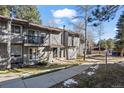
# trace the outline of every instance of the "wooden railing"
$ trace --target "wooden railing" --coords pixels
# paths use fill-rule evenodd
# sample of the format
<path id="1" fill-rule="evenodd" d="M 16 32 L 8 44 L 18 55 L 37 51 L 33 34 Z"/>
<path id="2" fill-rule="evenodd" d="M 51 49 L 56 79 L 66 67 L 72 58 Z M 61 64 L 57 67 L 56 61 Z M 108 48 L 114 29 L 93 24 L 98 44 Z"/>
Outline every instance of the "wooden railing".
<path id="1" fill-rule="evenodd" d="M 43 44 L 44 42 L 44 36 L 37 36 L 25 35 L 25 38 L 24 43 L 37 44 Z"/>

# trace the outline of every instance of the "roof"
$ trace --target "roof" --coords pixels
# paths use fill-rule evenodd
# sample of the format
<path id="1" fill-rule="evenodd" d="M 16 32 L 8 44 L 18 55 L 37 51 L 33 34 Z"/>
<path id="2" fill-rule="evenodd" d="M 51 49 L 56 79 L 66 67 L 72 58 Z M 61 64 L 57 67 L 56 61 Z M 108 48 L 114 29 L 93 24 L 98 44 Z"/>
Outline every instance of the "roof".
<path id="1" fill-rule="evenodd" d="M 1 19 L 4 20 L 10 20 L 10 18 L 3 16 L 0 15 L 0 21 Z"/>
<path id="2" fill-rule="evenodd" d="M 39 28 L 40 29 L 44 29 L 50 31 L 54 31 L 59 32 L 66 31 L 71 35 L 74 35 L 79 36 L 79 33 L 75 32 L 68 31 L 69 30 L 64 30 L 60 28 L 49 27 L 37 24 L 29 22 L 29 21 L 23 19 L 13 18 L 12 19 L 8 17 L 2 16 L 0 14 L 0 21 L 1 19 L 4 20 L 12 20 L 12 22 L 18 22 L 22 24 L 28 24 L 29 26 L 33 26 Z"/>
<path id="3" fill-rule="evenodd" d="M 79 38 L 80 33 L 76 32 L 68 31 L 69 35 L 76 36 L 78 36 Z"/>
<path id="4" fill-rule="evenodd" d="M 63 29 L 50 27 L 45 26 L 32 23 L 29 23 L 30 26 L 32 26 L 36 27 L 50 31 L 55 31 L 59 32 L 64 31 Z"/>

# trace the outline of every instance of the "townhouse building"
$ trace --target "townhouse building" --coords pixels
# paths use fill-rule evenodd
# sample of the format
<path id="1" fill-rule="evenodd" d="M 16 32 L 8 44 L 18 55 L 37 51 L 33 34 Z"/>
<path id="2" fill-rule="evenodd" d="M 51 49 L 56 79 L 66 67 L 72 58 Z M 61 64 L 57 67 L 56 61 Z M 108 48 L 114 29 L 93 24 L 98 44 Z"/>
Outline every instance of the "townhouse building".
<path id="1" fill-rule="evenodd" d="M 8 56 L 8 52 L 10 52 L 10 56 L 14 59 L 12 59 L 12 63 L 15 63 L 19 64 L 20 63 L 26 65 L 32 65 L 40 61 L 47 61 L 51 63 L 54 58 L 60 58 L 71 59 L 75 59 L 80 50 L 80 48 L 82 52 L 83 48 L 82 50 L 80 47 L 83 43 L 82 44 L 81 39 L 79 36 L 80 34 L 75 32 L 71 32 L 64 29 L 57 28 L 47 27 L 40 25 L 28 22 L 27 20 L 18 19 L 14 18 L 11 19 L 3 16 L 0 16 L 0 60 L 3 65 L 3 62 L 5 66 L 6 62 L 6 61 L 9 55 Z M 6 60 L 4 60 L 5 58 Z"/>

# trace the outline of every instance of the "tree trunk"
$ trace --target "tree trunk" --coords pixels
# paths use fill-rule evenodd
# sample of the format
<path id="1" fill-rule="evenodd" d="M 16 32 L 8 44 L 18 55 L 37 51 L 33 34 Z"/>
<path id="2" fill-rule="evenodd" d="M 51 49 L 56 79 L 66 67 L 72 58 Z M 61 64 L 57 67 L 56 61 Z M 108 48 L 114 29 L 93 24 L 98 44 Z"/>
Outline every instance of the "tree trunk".
<path id="1" fill-rule="evenodd" d="M 99 55 L 101 50 L 100 44 L 99 42 Z"/>
<path id="2" fill-rule="evenodd" d="M 85 38 L 84 42 L 85 46 L 84 47 L 84 56 L 83 60 L 85 61 L 87 52 L 87 16 L 88 18 L 87 14 L 88 10 L 88 6 L 85 6 L 84 10 L 85 14 L 84 21 L 85 19 L 85 25 L 84 32 L 85 30 L 84 40 Z"/>
<path id="3" fill-rule="evenodd" d="M 123 57 L 124 52 L 124 48 L 122 48 L 121 53 L 121 57 Z"/>

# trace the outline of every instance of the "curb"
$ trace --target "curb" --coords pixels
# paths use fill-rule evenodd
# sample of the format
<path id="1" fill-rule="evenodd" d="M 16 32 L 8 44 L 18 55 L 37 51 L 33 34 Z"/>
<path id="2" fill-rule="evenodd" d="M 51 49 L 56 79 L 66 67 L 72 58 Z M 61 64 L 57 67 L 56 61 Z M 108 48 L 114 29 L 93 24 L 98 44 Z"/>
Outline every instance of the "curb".
<path id="1" fill-rule="evenodd" d="M 61 70 L 71 68 L 69 67 L 79 66 L 77 65 L 71 65 L 73 66 L 69 66 L 58 68 L 53 69 L 49 71 L 39 73 L 30 75 L 28 76 L 23 76 L 19 77 L 23 80 L 26 79 L 31 78 L 42 75 L 54 72 Z"/>

